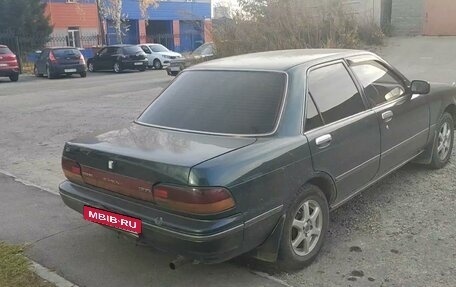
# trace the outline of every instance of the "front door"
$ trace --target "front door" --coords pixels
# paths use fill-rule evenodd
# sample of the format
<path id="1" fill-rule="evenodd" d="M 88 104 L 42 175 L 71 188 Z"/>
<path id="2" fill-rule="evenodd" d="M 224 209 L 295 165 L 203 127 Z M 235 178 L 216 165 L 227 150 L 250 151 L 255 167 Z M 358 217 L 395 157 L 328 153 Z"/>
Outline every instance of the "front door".
<path id="1" fill-rule="evenodd" d="M 329 174 L 335 181 L 337 189 L 337 202 L 344 200 L 369 183 L 376 176 L 379 166 L 380 144 L 380 133 L 377 118 L 374 111 L 366 109 L 366 103 L 363 99 L 344 62 L 340 61 L 311 69 L 308 75 L 307 111 L 305 129 L 311 151 L 314 170 Z"/>
<path id="2" fill-rule="evenodd" d="M 374 58 L 370 59 L 363 58 L 354 58 L 350 61 L 350 67 L 364 88 L 366 96 L 377 115 L 380 126 L 381 134 L 381 160 L 379 176 L 387 173 L 396 167 L 401 165 L 420 153 L 428 141 L 429 131 L 430 114 L 428 102 L 425 95 L 409 95 L 407 86 L 409 82 L 394 71 L 386 64 Z"/>

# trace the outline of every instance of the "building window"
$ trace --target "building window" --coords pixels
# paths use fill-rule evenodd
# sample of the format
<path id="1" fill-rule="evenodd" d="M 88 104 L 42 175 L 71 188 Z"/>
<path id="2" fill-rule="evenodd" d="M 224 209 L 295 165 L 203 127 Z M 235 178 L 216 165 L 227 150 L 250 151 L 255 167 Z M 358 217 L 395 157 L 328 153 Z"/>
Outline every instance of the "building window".
<path id="1" fill-rule="evenodd" d="M 72 47 L 81 47 L 80 39 L 80 35 L 79 28 L 77 27 L 69 27 L 68 29 L 67 46 Z"/>

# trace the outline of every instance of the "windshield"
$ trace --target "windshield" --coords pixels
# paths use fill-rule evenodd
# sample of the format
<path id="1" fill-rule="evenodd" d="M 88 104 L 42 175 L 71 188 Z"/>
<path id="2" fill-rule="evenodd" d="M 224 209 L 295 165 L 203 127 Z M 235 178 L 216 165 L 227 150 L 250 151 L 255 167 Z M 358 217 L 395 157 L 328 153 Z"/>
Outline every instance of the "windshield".
<path id="1" fill-rule="evenodd" d="M 132 54 L 134 55 L 138 53 L 144 53 L 144 52 L 140 47 L 136 46 L 129 46 L 127 47 L 123 47 L 123 50 L 125 54 Z"/>
<path id="2" fill-rule="evenodd" d="M 233 134 L 246 135 L 267 134 L 273 132 L 281 110 L 286 84 L 286 74 L 273 72 L 227 71 L 189 71 L 182 74 L 156 99 L 140 117 L 138 121 L 142 123 L 169 128 L 221 134 Z"/>
<path id="3" fill-rule="evenodd" d="M 192 52 L 193 55 L 209 55 L 214 53 L 213 50 L 213 45 L 211 44 L 203 44 Z"/>
<path id="4" fill-rule="evenodd" d="M 160 52 L 169 52 L 169 50 L 165 47 L 161 45 L 151 45 L 149 46 L 152 50 L 152 51 L 157 53 Z"/>
<path id="5" fill-rule="evenodd" d="M 0 54 L 12 54 L 11 50 L 7 47 L 0 47 Z"/>

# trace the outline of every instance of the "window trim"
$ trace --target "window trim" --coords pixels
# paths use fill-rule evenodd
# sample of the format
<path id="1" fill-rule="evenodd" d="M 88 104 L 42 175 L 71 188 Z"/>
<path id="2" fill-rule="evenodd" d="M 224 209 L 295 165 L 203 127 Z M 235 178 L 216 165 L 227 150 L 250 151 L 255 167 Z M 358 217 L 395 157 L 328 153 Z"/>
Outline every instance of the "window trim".
<path id="1" fill-rule="evenodd" d="M 278 70 L 249 69 L 228 69 L 206 68 L 202 69 L 196 68 L 183 70 L 178 77 L 177 77 L 165 88 L 160 93 L 146 108 L 134 121 L 134 123 L 144 126 L 157 128 L 167 130 L 183 132 L 206 135 L 222 136 L 237 137 L 263 137 L 272 136 L 276 134 L 279 128 L 284 112 L 286 105 L 288 101 L 289 81 L 289 75 L 287 72 Z M 168 88 L 180 75 L 193 71 L 218 71 L 222 72 L 226 71 L 235 72 L 261 72 L 282 74 L 285 75 L 285 84 L 284 93 L 282 97 L 282 101 L 279 114 L 275 122 L 274 128 L 272 132 L 268 133 L 258 134 L 244 134 L 222 133 L 218 133 L 192 130 L 175 128 L 157 125 L 150 124 L 139 121 L 139 119 L 147 110 Z"/>
<path id="2" fill-rule="evenodd" d="M 347 62 L 348 67 L 356 80 L 359 84 L 362 91 L 365 99 L 366 99 L 370 109 L 376 109 L 405 98 L 409 95 L 409 81 L 405 77 L 400 74 L 393 68 L 381 59 L 371 56 L 371 57 L 363 56 L 358 56 L 347 58 Z M 377 63 L 386 69 L 387 71 L 392 73 L 394 79 L 399 82 L 404 90 L 404 94 L 401 96 L 390 101 L 386 101 L 378 105 L 373 105 L 371 101 L 368 98 L 364 88 L 361 82 L 356 74 L 352 68 L 352 65 L 356 65 L 365 63 L 372 62 Z M 350 60 L 357 57 L 361 58 L 364 57 L 363 59 L 355 62 Z"/>
<path id="3" fill-rule="evenodd" d="M 302 123 L 301 128 L 301 134 L 305 135 L 307 133 L 336 124 L 359 115 L 363 113 L 368 112 L 371 108 L 367 100 L 364 95 L 364 91 L 360 85 L 357 78 L 354 78 L 353 71 L 349 67 L 347 63 L 344 58 L 334 60 L 314 65 L 308 68 L 305 74 L 306 78 L 305 82 L 306 86 L 305 88 L 304 103 L 304 114 Z M 318 105 L 314 102 L 318 112 L 323 121 L 324 125 L 314 129 L 307 131 L 305 130 L 305 126 L 307 119 L 307 103 L 309 91 L 309 76 L 312 71 L 325 67 L 330 66 L 337 64 L 342 64 L 346 70 L 358 92 L 362 100 L 364 106 L 364 110 L 355 114 L 354 114 L 331 123 L 326 123 Z"/>

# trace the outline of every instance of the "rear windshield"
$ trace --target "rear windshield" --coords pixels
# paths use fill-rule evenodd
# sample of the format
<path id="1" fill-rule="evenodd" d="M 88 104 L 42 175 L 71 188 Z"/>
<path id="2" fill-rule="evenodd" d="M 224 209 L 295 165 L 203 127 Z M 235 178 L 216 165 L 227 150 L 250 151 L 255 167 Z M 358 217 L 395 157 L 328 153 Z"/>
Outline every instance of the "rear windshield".
<path id="1" fill-rule="evenodd" d="M 144 53 L 144 52 L 140 47 L 134 46 L 130 46 L 132 47 L 124 47 L 123 50 L 125 54 L 132 54 L 134 55 L 138 53 Z"/>
<path id="2" fill-rule="evenodd" d="M 70 57 L 74 56 L 75 57 L 80 57 L 81 54 L 79 50 L 77 49 L 55 49 L 51 51 L 56 58 Z"/>
<path id="3" fill-rule="evenodd" d="M 286 86 L 286 74 L 273 72 L 227 71 L 189 71 L 181 74 L 148 108 L 139 118 L 138 122 L 167 128 L 180 129 L 209 133 L 249 135 L 264 134 L 273 132 L 281 110 Z"/>
<path id="4" fill-rule="evenodd" d="M 12 54 L 11 50 L 7 47 L 0 47 L 0 54 Z"/>

